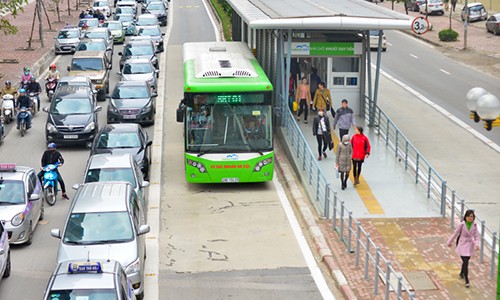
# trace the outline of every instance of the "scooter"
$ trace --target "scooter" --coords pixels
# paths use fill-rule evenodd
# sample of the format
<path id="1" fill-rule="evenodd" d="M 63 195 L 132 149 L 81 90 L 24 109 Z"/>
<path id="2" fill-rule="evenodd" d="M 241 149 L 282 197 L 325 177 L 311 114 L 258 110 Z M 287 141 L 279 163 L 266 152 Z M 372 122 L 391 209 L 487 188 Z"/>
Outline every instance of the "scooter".
<path id="1" fill-rule="evenodd" d="M 3 98 L 2 109 L 3 113 L 3 117 L 6 124 L 10 123 L 14 118 L 14 96 L 10 94 L 6 94 L 1 98 Z"/>
<path id="2" fill-rule="evenodd" d="M 19 112 L 18 115 L 18 125 L 21 135 L 21 137 L 24 137 L 28 127 L 28 123 L 27 121 L 29 113 L 29 109 L 30 108 L 22 107 Z"/>
<path id="3" fill-rule="evenodd" d="M 32 104 L 33 117 L 34 115 L 35 117 L 36 112 L 39 110 L 37 97 L 37 93 L 31 92 L 29 94 L 30 100 Z"/>
<path id="4" fill-rule="evenodd" d="M 45 85 L 47 91 L 47 95 L 49 102 L 51 101 L 56 88 L 58 83 L 56 78 L 55 78 L 52 77 L 48 79 L 46 84 Z"/>
<path id="5" fill-rule="evenodd" d="M 47 202 L 50 206 L 54 205 L 56 201 L 56 197 L 58 192 L 58 174 L 56 171 L 60 164 L 59 162 L 52 164 L 48 164 L 41 169 L 45 172 L 43 178 L 44 195 Z"/>

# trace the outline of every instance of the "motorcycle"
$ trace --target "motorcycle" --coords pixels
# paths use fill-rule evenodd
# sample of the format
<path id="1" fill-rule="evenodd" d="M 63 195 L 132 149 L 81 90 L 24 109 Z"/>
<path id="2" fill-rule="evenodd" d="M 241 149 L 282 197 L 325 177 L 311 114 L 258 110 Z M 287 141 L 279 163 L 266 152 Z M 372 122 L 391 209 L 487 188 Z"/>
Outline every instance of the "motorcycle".
<path id="1" fill-rule="evenodd" d="M 29 109 L 25 107 L 22 107 L 19 112 L 18 115 L 18 125 L 21 135 L 21 137 L 24 137 L 28 127 L 27 120 L 29 113 Z"/>
<path id="2" fill-rule="evenodd" d="M 44 195 L 47 202 L 51 207 L 55 204 L 58 191 L 58 174 L 56 171 L 60 164 L 58 161 L 56 164 L 49 164 L 42 168 L 44 172 L 43 179 Z"/>
<path id="3" fill-rule="evenodd" d="M 3 113 L 3 117 L 6 124 L 10 123 L 14 118 L 14 96 L 10 94 L 6 94 L 1 98 L 3 98 L 2 109 Z"/>
<path id="4" fill-rule="evenodd" d="M 54 93 L 58 83 L 56 78 L 51 77 L 50 79 L 49 77 L 45 85 L 47 91 L 47 95 L 49 102 L 52 100 L 52 97 Z"/>
<path id="5" fill-rule="evenodd" d="M 30 100 L 32 104 L 33 117 L 39 109 L 39 107 L 37 105 L 38 102 L 37 97 L 37 93 L 31 92 L 29 94 Z"/>

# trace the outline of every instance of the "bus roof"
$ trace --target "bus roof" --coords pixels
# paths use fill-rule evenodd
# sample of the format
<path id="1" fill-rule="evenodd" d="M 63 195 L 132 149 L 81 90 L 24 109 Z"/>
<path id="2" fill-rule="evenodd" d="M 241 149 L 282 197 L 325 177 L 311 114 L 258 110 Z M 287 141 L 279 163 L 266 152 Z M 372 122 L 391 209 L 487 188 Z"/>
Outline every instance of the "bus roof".
<path id="1" fill-rule="evenodd" d="M 226 92 L 243 92 L 272 91 L 272 85 L 271 83 L 246 44 L 241 42 L 202 42 L 200 43 L 185 43 L 183 47 L 184 69 L 184 91 L 197 93 Z"/>

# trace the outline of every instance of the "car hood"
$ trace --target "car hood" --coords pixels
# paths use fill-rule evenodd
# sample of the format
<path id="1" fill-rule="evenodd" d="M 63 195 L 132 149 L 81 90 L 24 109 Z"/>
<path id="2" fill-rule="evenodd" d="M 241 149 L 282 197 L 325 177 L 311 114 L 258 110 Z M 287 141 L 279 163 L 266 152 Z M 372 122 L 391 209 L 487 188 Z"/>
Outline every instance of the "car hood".
<path id="1" fill-rule="evenodd" d="M 122 30 L 116 29 L 114 30 L 110 30 L 112 35 L 114 36 L 118 36 L 122 35 L 123 31 L 122 33 Z"/>
<path id="2" fill-rule="evenodd" d="M 145 73 L 147 74 L 122 74 L 122 80 L 127 81 L 149 81 L 154 75 L 150 73 Z"/>
<path id="3" fill-rule="evenodd" d="M 132 22 L 130 21 L 122 21 L 122 26 L 124 27 L 128 27 L 132 25 Z"/>
<path id="4" fill-rule="evenodd" d="M 69 125 L 78 126 L 84 126 L 88 124 L 92 121 L 92 114 L 76 114 L 58 115 L 50 114 L 50 119 L 51 117 L 52 123 L 56 126 L 71 126 Z"/>
<path id="5" fill-rule="evenodd" d="M 144 154 L 144 150 L 139 147 L 137 148 L 110 148 L 112 149 L 96 148 L 93 152 L 93 154 L 105 154 L 120 155 L 124 155 L 129 154 L 133 156 L 136 162 L 140 162 L 143 160 Z"/>
<path id="6" fill-rule="evenodd" d="M 57 42 L 60 44 L 75 44 L 79 43 L 80 40 L 77 38 L 65 38 L 59 39 L 58 37 Z"/>
<path id="7" fill-rule="evenodd" d="M 165 11 L 161 10 L 148 10 L 149 13 L 157 16 L 160 15 L 166 15 Z"/>
<path id="8" fill-rule="evenodd" d="M 61 242 L 58 254 L 58 263 L 69 260 L 77 260 L 79 259 L 84 261 L 88 258 L 92 260 L 105 260 L 109 259 L 118 261 L 125 268 L 137 258 L 137 249 L 135 240 L 130 242 L 110 244 L 94 245 L 69 245 Z"/>
<path id="9" fill-rule="evenodd" d="M 17 214 L 23 212 L 25 208 L 25 204 L 11 205 L 4 205 L 0 204 L 0 220 L 3 220 L 7 222 L 10 222 L 13 217 Z"/>
<path id="10" fill-rule="evenodd" d="M 118 109 L 123 108 L 141 108 L 145 106 L 149 101 L 149 98 L 142 98 L 138 99 L 113 99 L 111 100 L 113 105 Z"/>
<path id="11" fill-rule="evenodd" d="M 92 80 L 96 80 L 103 79 L 105 75 L 106 70 L 97 71 L 93 70 L 83 71 L 78 70 L 74 70 L 69 72 L 68 76 L 81 76 L 88 77 Z"/>

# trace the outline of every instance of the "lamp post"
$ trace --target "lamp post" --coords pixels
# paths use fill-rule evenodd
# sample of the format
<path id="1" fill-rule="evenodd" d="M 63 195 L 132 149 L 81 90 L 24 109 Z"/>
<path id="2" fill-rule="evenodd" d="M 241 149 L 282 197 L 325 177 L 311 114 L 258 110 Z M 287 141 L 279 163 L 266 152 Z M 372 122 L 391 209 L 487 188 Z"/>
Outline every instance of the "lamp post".
<path id="1" fill-rule="evenodd" d="M 470 90 L 469 91 L 466 95 L 466 105 L 471 112 L 470 117 L 472 119 L 477 123 L 480 121 L 480 117 L 477 113 L 477 103 L 480 97 L 489 93 L 483 88 L 479 87 L 475 87 Z"/>
<path id="2" fill-rule="evenodd" d="M 478 99 L 477 104 L 477 113 L 481 119 L 485 120 L 485 126 L 484 124 L 485 129 L 489 131 L 492 129 L 493 125 L 498 126 L 498 122 L 500 114 L 500 100 L 495 96 L 491 94 L 485 94 Z M 495 124 L 492 123 L 495 122 Z"/>

